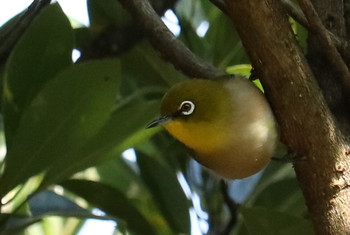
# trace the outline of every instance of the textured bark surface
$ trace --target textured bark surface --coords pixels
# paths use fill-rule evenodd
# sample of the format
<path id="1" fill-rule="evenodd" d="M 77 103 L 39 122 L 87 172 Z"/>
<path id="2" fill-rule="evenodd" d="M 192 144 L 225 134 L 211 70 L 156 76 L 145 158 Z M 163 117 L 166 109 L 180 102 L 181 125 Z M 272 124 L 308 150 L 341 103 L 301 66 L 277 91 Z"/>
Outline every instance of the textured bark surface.
<path id="1" fill-rule="evenodd" d="M 321 40 L 317 35 L 310 33 L 308 39 L 308 49 L 307 58 L 311 68 L 322 90 L 329 107 L 335 116 L 343 132 L 349 133 L 350 129 L 350 122 L 348 121 L 350 117 L 350 112 L 347 111 L 350 104 L 350 96 L 349 85 L 342 81 L 341 76 L 332 68 L 331 63 L 333 62 L 338 63 L 338 61 L 327 55 L 322 49 L 320 45 Z M 344 16 L 344 7 L 342 1 L 319 0 L 312 2 L 323 24 L 327 29 L 339 38 L 346 39 L 347 32 L 346 31 L 346 26 Z M 349 82 L 349 79 L 345 80 Z"/>
<path id="2" fill-rule="evenodd" d="M 349 143 L 345 136 L 346 131 L 339 127 L 348 125 L 342 122 L 349 122 L 347 110 L 343 110 L 345 102 L 343 94 L 338 98 L 341 103 L 339 107 L 344 114 L 340 115 L 334 111 L 334 107 L 329 108 L 327 101 L 324 97 L 330 96 L 340 88 L 323 93 L 320 88 L 329 89 L 319 85 L 312 72 L 307 61 L 297 43 L 289 23 L 287 15 L 278 0 L 225 0 L 231 17 L 254 67 L 259 74 L 269 100 L 273 108 L 280 127 L 282 140 L 286 143 L 289 148 L 305 159 L 295 162 L 295 168 L 299 183 L 303 191 L 309 211 L 311 220 L 313 220 L 317 234 L 350 234 L 350 169 L 349 156 L 350 150 Z M 334 76 L 332 72 L 327 72 L 328 81 L 335 81 Z M 345 25 L 343 21 L 339 23 Z"/>

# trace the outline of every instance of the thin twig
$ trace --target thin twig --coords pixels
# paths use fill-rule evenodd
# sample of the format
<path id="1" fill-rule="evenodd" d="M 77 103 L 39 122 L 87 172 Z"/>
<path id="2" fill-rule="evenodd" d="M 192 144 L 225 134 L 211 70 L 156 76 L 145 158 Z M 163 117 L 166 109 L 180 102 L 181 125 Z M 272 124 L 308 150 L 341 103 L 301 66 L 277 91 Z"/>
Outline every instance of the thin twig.
<path id="1" fill-rule="evenodd" d="M 154 48 L 159 51 L 162 57 L 173 64 L 176 68 L 180 70 L 189 77 L 195 77 L 208 78 L 218 76 L 224 74 L 224 73 L 216 68 L 211 64 L 200 59 L 195 55 L 178 39 L 168 29 L 153 9 L 148 0 L 119 0 L 124 7 L 132 14 L 134 18 L 144 31 Z"/>
<path id="2" fill-rule="evenodd" d="M 320 44 L 324 51 L 327 56 L 329 62 L 334 69 L 336 74 L 340 77 L 342 85 L 347 93 L 349 94 L 350 90 L 350 74 L 348 69 L 341 56 L 338 52 L 332 40 L 328 31 L 323 24 L 312 4 L 309 0 L 298 0 L 299 4 L 305 15 L 309 23 L 309 28 L 310 32 L 317 36 L 318 36 Z"/>
<path id="3" fill-rule="evenodd" d="M 289 15 L 295 20 L 299 23 L 306 28 L 309 28 L 309 24 L 308 21 L 305 16 L 301 9 L 295 5 L 295 4 L 288 0 L 281 0 L 281 2 L 284 6 L 284 7 Z"/>
<path id="4" fill-rule="evenodd" d="M 231 216 L 230 220 L 222 232 L 220 232 L 220 235 L 226 235 L 230 234 L 231 231 L 234 226 L 237 222 L 237 212 L 239 205 L 238 203 L 237 203 L 230 197 L 227 184 L 224 180 L 220 180 L 220 185 L 224 200 L 230 212 L 230 216 Z"/>

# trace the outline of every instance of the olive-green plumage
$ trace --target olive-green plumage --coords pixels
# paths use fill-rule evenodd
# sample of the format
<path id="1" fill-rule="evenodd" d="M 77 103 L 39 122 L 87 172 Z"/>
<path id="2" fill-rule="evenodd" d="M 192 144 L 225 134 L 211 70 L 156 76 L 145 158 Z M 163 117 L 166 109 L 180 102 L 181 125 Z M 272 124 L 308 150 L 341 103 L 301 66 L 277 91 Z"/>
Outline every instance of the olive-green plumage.
<path id="1" fill-rule="evenodd" d="M 267 164 L 273 154 L 277 140 L 277 132 L 272 112 L 264 96 L 258 88 L 248 80 L 240 77 L 226 77 L 211 80 L 197 79 L 186 80 L 175 85 L 167 92 L 163 98 L 161 106 L 161 117 L 152 122 L 149 127 L 161 124 L 176 138 L 195 152 L 193 157 L 203 165 L 225 178 L 244 178 L 257 172 Z"/>

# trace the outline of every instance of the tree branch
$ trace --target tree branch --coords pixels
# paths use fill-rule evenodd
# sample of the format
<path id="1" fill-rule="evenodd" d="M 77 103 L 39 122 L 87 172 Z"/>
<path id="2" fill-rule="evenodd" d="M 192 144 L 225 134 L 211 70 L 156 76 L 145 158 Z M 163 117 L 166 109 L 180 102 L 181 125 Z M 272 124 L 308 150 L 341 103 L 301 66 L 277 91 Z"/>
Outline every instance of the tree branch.
<path id="1" fill-rule="evenodd" d="M 11 25 L 10 28 L 1 36 L 0 34 L 0 61 L 1 65 L 5 61 L 15 45 L 25 30 L 35 17 L 46 5 L 50 4 L 51 0 L 34 0 L 32 3 L 24 13 L 22 13 L 21 17 L 20 15 L 16 22 Z"/>
<path id="2" fill-rule="evenodd" d="M 332 66 L 339 77 L 345 91 L 345 93 L 350 94 L 350 74 L 348 69 L 341 56 L 334 45 L 328 31 L 322 23 L 321 19 L 318 17 L 317 13 L 312 4 L 309 0 L 298 0 L 301 8 L 309 22 L 309 30 L 314 34 L 318 36 L 320 45 L 321 45 L 324 51 L 327 56 L 329 62 Z"/>
<path id="3" fill-rule="evenodd" d="M 224 74 L 223 72 L 217 69 L 211 64 L 202 60 L 197 57 L 179 40 L 173 35 L 161 20 L 147 0 L 119 0 L 126 9 L 132 14 L 134 18 L 144 31 L 154 48 L 159 51 L 162 57 L 173 64 L 178 69 L 188 76 L 193 77 L 210 78 Z"/>
<path id="4" fill-rule="evenodd" d="M 296 21 L 300 24 L 307 29 L 311 29 L 309 23 L 302 10 L 297 6 L 289 0 L 281 0 L 281 2 L 289 15 Z M 328 34 L 331 39 L 331 40 L 337 49 L 346 60 L 349 64 L 350 62 L 350 50 L 348 41 L 344 39 L 338 37 L 331 32 L 326 29 Z M 222 0 L 208 0 L 211 2 L 217 7 L 225 14 L 228 15 L 227 6 Z M 345 4 L 345 10 L 348 10 L 350 7 L 347 6 L 345 1 L 344 6 Z M 345 0 L 348 1 L 350 0 Z"/>
<path id="5" fill-rule="evenodd" d="M 350 171 L 350 163 L 346 151 L 349 147 L 349 143 L 346 137 L 339 130 L 307 62 L 296 41 L 284 9 L 279 0 L 266 0 L 262 1 L 248 0 L 226 0 L 230 16 L 255 69 L 258 71 L 267 96 L 273 109 L 281 131 L 282 139 L 288 147 L 299 155 L 304 156 L 306 160 L 294 163 L 299 183 L 303 191 L 310 214 L 318 234 L 348 234 L 350 226 L 350 189 L 349 185 Z M 254 9 L 260 9 L 252 14 Z"/>
<path id="6" fill-rule="evenodd" d="M 117 56 L 127 51 L 140 41 L 145 38 L 143 30 L 140 25 L 135 23 L 136 22 L 132 22 L 124 26 L 118 27 L 112 25 L 103 30 L 105 31 L 100 32 L 98 36 L 92 40 L 92 42 L 85 45 L 78 45 L 81 52 L 81 56 L 78 61 L 81 61 L 106 57 L 113 56 Z M 154 9 L 158 15 L 163 15 L 166 10 L 173 8 L 177 0 L 164 0 L 154 5 Z M 79 30 L 86 30 L 83 28 Z"/>
<path id="7" fill-rule="evenodd" d="M 281 0 L 281 2 L 290 16 L 304 27 L 307 29 L 310 29 L 310 26 L 308 20 L 305 16 L 302 10 L 289 0 Z M 344 57 L 348 61 L 350 61 L 350 57 L 349 44 L 345 39 L 342 39 L 338 37 L 328 30 L 326 29 L 329 36 L 331 40 L 337 49 Z"/>
<path id="8" fill-rule="evenodd" d="M 281 0 L 281 2 L 284 6 L 289 15 L 299 23 L 306 28 L 309 28 L 309 24 L 307 19 L 306 18 L 304 14 L 301 10 L 300 8 L 296 7 L 296 5 L 289 0 Z"/>
<path id="9" fill-rule="evenodd" d="M 346 27 L 347 36 L 348 35 L 350 35 L 350 0 L 345 0 L 343 1 L 344 7 L 344 16 Z"/>

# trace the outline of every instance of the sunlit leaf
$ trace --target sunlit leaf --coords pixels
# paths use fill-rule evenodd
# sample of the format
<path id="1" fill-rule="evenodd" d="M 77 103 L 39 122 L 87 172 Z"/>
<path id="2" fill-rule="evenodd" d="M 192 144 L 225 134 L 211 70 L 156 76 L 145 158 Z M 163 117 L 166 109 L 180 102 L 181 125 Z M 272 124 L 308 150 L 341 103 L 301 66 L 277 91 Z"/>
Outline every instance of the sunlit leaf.
<path id="1" fill-rule="evenodd" d="M 249 77 L 251 73 L 252 67 L 250 64 L 240 64 L 236 65 L 230 66 L 226 68 L 226 72 L 230 74 L 239 74 L 248 78 Z"/>

